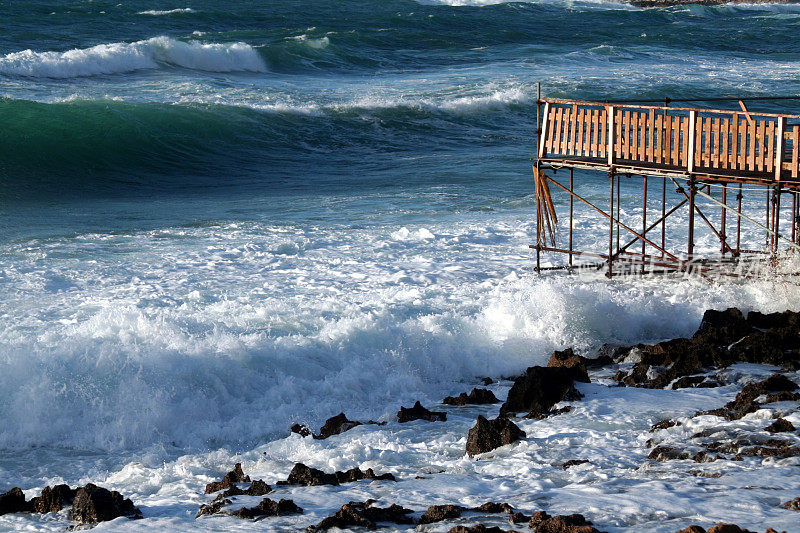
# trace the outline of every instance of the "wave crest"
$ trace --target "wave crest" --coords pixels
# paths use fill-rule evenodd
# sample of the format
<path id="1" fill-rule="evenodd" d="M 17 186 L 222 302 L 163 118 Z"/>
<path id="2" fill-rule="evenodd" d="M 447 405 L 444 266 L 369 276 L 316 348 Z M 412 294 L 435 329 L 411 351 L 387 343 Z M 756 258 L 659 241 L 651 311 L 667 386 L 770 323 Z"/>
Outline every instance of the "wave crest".
<path id="1" fill-rule="evenodd" d="M 267 66 L 254 48 L 244 42 L 226 43 L 204 43 L 197 41 L 181 41 L 162 36 L 136 42 L 101 44 L 89 48 L 69 50 L 65 52 L 23 50 L 0 57 L 0 75 L 46 78 L 70 78 L 109 74 L 116 74 L 171 66 L 211 72 L 233 72 L 237 71 L 266 72 Z"/>

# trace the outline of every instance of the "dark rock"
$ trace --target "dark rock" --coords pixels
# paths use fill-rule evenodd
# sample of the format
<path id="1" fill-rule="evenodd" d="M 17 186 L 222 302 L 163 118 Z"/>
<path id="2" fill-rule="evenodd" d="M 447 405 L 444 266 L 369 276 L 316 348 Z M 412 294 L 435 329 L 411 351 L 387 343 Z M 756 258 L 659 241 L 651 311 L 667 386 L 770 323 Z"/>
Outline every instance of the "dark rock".
<path id="1" fill-rule="evenodd" d="M 469 395 L 462 393 L 457 397 L 448 396 L 443 400 L 442 404 L 461 406 L 469 404 L 489 404 L 498 403 L 499 401 L 491 391 L 487 389 L 483 389 L 473 388 Z"/>
<path id="2" fill-rule="evenodd" d="M 349 430 L 357 426 L 361 425 L 361 422 L 349 420 L 343 412 L 337 415 L 328 419 L 320 430 L 319 435 L 314 435 L 314 439 L 325 439 L 333 435 L 340 434 Z"/>
<path id="3" fill-rule="evenodd" d="M 419 519 L 419 524 L 426 524 L 457 518 L 467 509 L 461 506 L 448 504 L 446 505 L 433 505 L 428 508 Z"/>
<path id="4" fill-rule="evenodd" d="M 482 524 L 477 524 L 472 526 L 465 526 L 461 525 L 451 528 L 447 533 L 515 533 L 511 530 L 504 530 L 500 528 L 495 526 L 491 527 L 487 527 Z"/>
<path id="5" fill-rule="evenodd" d="M 711 455 L 704 451 L 700 451 L 691 457 L 694 462 L 701 463 L 713 462 L 719 459 L 719 456 Z"/>
<path id="6" fill-rule="evenodd" d="M 790 422 L 782 418 L 778 418 L 771 424 L 765 427 L 765 430 L 771 433 L 790 432 L 795 431 L 795 426 Z"/>
<path id="7" fill-rule="evenodd" d="M 374 500 L 368 500 L 364 502 L 351 502 L 343 506 L 334 515 L 325 518 L 315 526 L 310 526 L 306 531 L 322 531 L 333 528 L 346 529 L 352 527 L 362 527 L 372 530 L 377 529 L 377 523 L 386 522 L 401 524 L 410 524 L 414 522 L 408 515 L 414 511 L 394 504 L 387 508 L 373 507 Z"/>
<path id="8" fill-rule="evenodd" d="M 782 507 L 786 509 L 796 511 L 800 511 L 800 497 L 798 497 L 794 499 L 781 504 L 781 508 Z"/>
<path id="9" fill-rule="evenodd" d="M 579 514 L 564 515 L 558 516 L 551 516 L 542 510 L 533 514 L 529 523 L 529 527 L 536 533 L 601 533 L 592 526 L 592 523 Z"/>
<path id="10" fill-rule="evenodd" d="M 480 506 L 471 509 L 476 512 L 489 513 L 493 514 L 496 513 L 505 513 L 512 514 L 514 511 L 513 507 L 507 503 L 486 502 Z"/>
<path id="11" fill-rule="evenodd" d="M 768 394 L 764 403 L 766 404 L 770 403 L 788 401 L 800 401 L 800 393 L 796 393 L 785 391 L 769 394 Z"/>
<path id="12" fill-rule="evenodd" d="M 509 518 L 509 522 L 513 524 L 526 524 L 530 521 L 531 517 L 521 512 L 513 512 Z"/>
<path id="13" fill-rule="evenodd" d="M 797 446 L 793 446 L 791 442 L 774 439 L 770 439 L 763 445 L 758 445 L 741 449 L 737 455 L 740 457 L 772 457 L 781 458 L 794 457 L 800 455 L 800 450 Z"/>
<path id="14" fill-rule="evenodd" d="M 207 484 L 205 490 L 205 494 L 209 494 L 217 491 L 234 487 L 236 483 L 250 482 L 250 477 L 244 474 L 240 463 L 236 463 L 234 469 L 225 475 L 221 481 Z"/>
<path id="15" fill-rule="evenodd" d="M 446 421 L 446 413 L 442 412 L 436 412 L 430 411 L 422 406 L 418 400 L 412 408 L 406 408 L 402 406 L 400 410 L 397 414 L 398 422 L 403 423 L 419 419 L 433 422 L 436 421 Z"/>
<path id="16" fill-rule="evenodd" d="M 697 413 L 700 414 L 712 414 L 723 417 L 729 420 L 737 420 L 749 413 L 757 411 L 761 406 L 754 401 L 757 397 L 771 393 L 790 391 L 797 389 L 799 387 L 793 381 L 781 374 L 775 374 L 760 382 L 748 384 L 739 392 L 734 400 L 727 403 L 723 408 Z"/>
<path id="17" fill-rule="evenodd" d="M 532 417 L 547 414 L 552 407 L 560 401 L 580 399 L 581 395 L 575 388 L 574 381 L 588 381 L 588 375 L 575 368 L 534 366 L 527 369 L 525 374 L 516 380 L 509 392 L 507 400 L 500 408 L 500 416 L 509 416 L 523 411 Z"/>
<path id="18" fill-rule="evenodd" d="M 292 514 L 303 514 L 303 509 L 297 506 L 292 500 L 282 499 L 277 502 L 268 498 L 264 498 L 257 506 L 249 508 L 242 508 L 228 514 L 239 518 L 250 519 L 262 516 L 280 516 Z"/>
<path id="19" fill-rule="evenodd" d="M 215 514 L 220 513 L 223 507 L 232 503 L 232 500 L 218 496 L 214 501 L 209 504 L 205 504 L 201 506 L 197 515 L 196 514 L 196 518 L 205 515 Z"/>
<path id="20" fill-rule="evenodd" d="M 658 430 L 671 428 L 672 427 L 681 425 L 680 423 L 672 419 L 665 419 L 651 426 L 650 433 L 654 432 Z"/>
<path id="21" fill-rule="evenodd" d="M 33 498 L 30 503 L 33 511 L 40 513 L 59 512 L 64 508 L 72 504 L 76 494 L 76 490 L 72 489 L 67 484 L 62 484 L 52 487 L 46 486 L 39 497 Z"/>
<path id="22" fill-rule="evenodd" d="M 71 520 L 84 524 L 91 524 L 111 520 L 123 516 L 131 518 L 142 518 L 140 510 L 136 508 L 131 500 L 124 498 L 118 491 L 110 491 L 92 484 L 77 489 L 69 515 Z"/>
<path id="23" fill-rule="evenodd" d="M 0 496 L 0 515 L 30 511 L 30 506 L 26 501 L 24 494 L 20 488 L 15 487 Z"/>
<path id="24" fill-rule="evenodd" d="M 706 530 L 700 526 L 695 525 L 691 525 L 686 528 L 680 530 L 676 533 L 706 533 Z"/>
<path id="25" fill-rule="evenodd" d="M 278 485 L 297 485 L 306 486 L 329 485 L 335 485 L 367 479 L 374 480 L 384 480 L 395 481 L 395 477 L 391 473 L 387 473 L 377 476 L 371 468 L 363 471 L 358 468 L 354 468 L 345 472 L 337 471 L 331 474 L 326 473 L 321 470 L 309 467 L 301 463 L 296 463 L 289 475 L 286 481 L 278 481 Z"/>
<path id="26" fill-rule="evenodd" d="M 490 385 L 494 383 L 494 381 L 492 378 L 488 377 L 484 377 L 481 381 L 484 386 L 486 386 Z"/>
<path id="27" fill-rule="evenodd" d="M 760 329 L 784 328 L 793 327 L 800 329 L 800 314 L 788 310 L 781 313 L 768 313 L 766 314 L 755 311 L 749 312 L 747 316 L 747 322 L 754 327 Z"/>
<path id="28" fill-rule="evenodd" d="M 699 328 L 693 338 L 701 338 L 705 341 L 711 344 L 720 344 L 729 345 L 741 339 L 754 331 L 753 326 L 750 325 L 740 310 L 736 308 L 729 308 L 724 311 L 711 310 L 707 310 L 704 314 Z"/>
<path id="29" fill-rule="evenodd" d="M 307 426 L 300 424 L 295 424 L 289 429 L 293 433 L 297 433 L 303 437 L 307 437 L 311 435 L 311 431 Z"/>
<path id="30" fill-rule="evenodd" d="M 567 461 L 566 462 L 562 464 L 562 468 L 566 470 L 567 469 L 573 466 L 576 466 L 582 464 L 590 463 L 590 461 L 586 460 L 578 459 L 575 459 Z"/>
<path id="31" fill-rule="evenodd" d="M 561 367 L 566 368 L 574 368 L 581 376 L 586 375 L 586 382 L 588 382 L 588 374 L 586 373 L 587 363 L 587 358 L 575 354 L 571 348 L 567 348 L 566 350 L 560 351 L 555 351 L 550 358 L 547 366 L 555 368 Z"/>
<path id="32" fill-rule="evenodd" d="M 756 533 L 733 524 L 719 524 L 709 528 L 705 533 Z"/>
<path id="33" fill-rule="evenodd" d="M 688 459 L 692 456 L 687 451 L 675 449 L 667 446 L 657 446 L 652 450 L 648 456 L 648 458 L 661 462 L 669 460 L 677 460 Z"/>
<path id="34" fill-rule="evenodd" d="M 235 485 L 221 493 L 221 497 L 228 497 L 241 495 L 260 496 L 270 493 L 272 490 L 270 486 L 262 480 L 254 480 L 247 489 L 241 489 Z"/>
<path id="35" fill-rule="evenodd" d="M 525 433 L 517 426 L 509 420 L 501 417 L 491 420 L 479 415 L 475 426 L 469 430 L 466 446 L 466 451 L 468 455 L 472 456 L 483 453 L 514 442 L 525 437 Z"/>

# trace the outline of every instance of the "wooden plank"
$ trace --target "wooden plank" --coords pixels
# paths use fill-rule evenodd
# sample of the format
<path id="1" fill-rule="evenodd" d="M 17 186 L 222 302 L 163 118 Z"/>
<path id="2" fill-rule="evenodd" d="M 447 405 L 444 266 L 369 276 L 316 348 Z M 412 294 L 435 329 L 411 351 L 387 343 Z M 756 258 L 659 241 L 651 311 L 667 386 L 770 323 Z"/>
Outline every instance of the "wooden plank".
<path id="1" fill-rule="evenodd" d="M 720 132 L 721 138 L 721 144 L 719 168 L 726 169 L 728 165 L 729 137 L 730 118 L 723 118 L 721 124 Z"/>
<path id="2" fill-rule="evenodd" d="M 747 130 L 749 142 L 748 143 L 747 166 L 748 170 L 754 171 L 756 167 L 755 158 L 756 160 L 756 127 L 755 129 L 754 124 L 748 121 L 747 126 Z"/>
<path id="3" fill-rule="evenodd" d="M 792 178 L 798 178 L 798 172 L 800 165 L 799 157 L 800 153 L 800 125 L 793 125 L 792 151 L 792 155 L 791 174 Z"/>
<path id="4" fill-rule="evenodd" d="M 656 128 L 655 110 L 651 109 L 649 113 L 647 125 L 648 137 L 649 136 L 646 155 L 646 160 L 650 162 L 655 162 L 654 156 L 658 155 L 658 150 L 661 144 L 660 139 L 660 128 Z"/>
<path id="5" fill-rule="evenodd" d="M 717 117 L 717 118 L 713 120 L 713 137 L 712 141 L 713 145 L 712 156 L 712 166 L 715 168 L 719 168 L 720 164 L 720 155 L 722 143 L 721 140 L 721 117 Z"/>
<path id="6" fill-rule="evenodd" d="M 575 152 L 574 152 L 576 156 L 583 156 L 584 139 L 583 139 L 585 127 L 584 128 L 585 116 L 585 108 L 580 108 L 577 115 L 577 119 L 576 136 L 574 144 L 575 148 Z"/>
<path id="7" fill-rule="evenodd" d="M 597 125 L 598 114 L 597 110 L 589 110 L 588 113 L 589 118 L 588 122 L 589 126 L 587 137 L 588 145 L 588 155 L 591 157 L 597 157 L 597 151 L 598 142 L 597 135 Z"/>
<path id="8" fill-rule="evenodd" d="M 768 121 L 766 129 L 766 133 L 764 139 L 764 145 L 766 152 L 765 154 L 764 171 L 768 173 L 774 173 L 775 129 L 776 123 L 772 121 Z"/>
<path id="9" fill-rule="evenodd" d="M 616 113 L 615 122 L 616 126 L 615 141 L 615 152 L 616 157 L 621 159 L 623 156 L 623 146 L 625 142 L 624 128 L 625 116 L 626 112 L 619 109 Z"/>
<path id="10" fill-rule="evenodd" d="M 704 139 L 703 160 L 703 164 L 706 168 L 711 166 L 711 153 L 712 147 L 711 143 L 712 137 L 712 118 L 706 117 L 703 121 L 703 135 Z"/>
<path id="11" fill-rule="evenodd" d="M 608 118 L 607 111 L 604 109 L 599 111 L 599 125 L 600 131 L 598 139 L 599 141 L 599 150 L 598 157 L 607 157 L 606 147 L 607 131 L 607 124 Z"/>
<path id="12" fill-rule="evenodd" d="M 697 157 L 695 148 L 698 136 L 697 129 L 697 123 L 698 121 L 696 111 L 691 111 L 687 122 L 688 124 L 687 135 L 688 141 L 688 146 L 686 152 L 687 169 L 689 173 L 693 173 L 695 166 Z"/>
<path id="13" fill-rule="evenodd" d="M 758 171 L 764 171 L 764 166 L 766 151 L 765 146 L 766 124 L 766 120 L 756 121 L 757 127 L 757 153 L 756 162 Z"/>
<path id="14" fill-rule="evenodd" d="M 608 106 L 607 109 L 608 131 L 607 130 L 608 138 L 607 151 L 608 163 L 609 167 L 613 165 L 613 161 L 615 150 L 615 128 L 616 116 L 615 118 L 616 111 L 613 106 Z"/>
<path id="15" fill-rule="evenodd" d="M 550 109 L 549 130 L 547 138 L 547 153 L 556 153 L 555 145 L 556 147 L 556 128 L 558 124 L 558 109 L 552 106 Z"/>
<path id="16" fill-rule="evenodd" d="M 571 155 L 577 155 L 576 149 L 577 135 L 578 112 L 578 108 L 577 104 L 572 106 L 571 114 L 570 139 L 568 149 L 568 153 Z"/>
<path id="17" fill-rule="evenodd" d="M 671 123 L 671 128 L 673 132 L 671 164 L 674 166 L 679 166 L 680 162 L 679 158 L 681 137 L 681 117 L 675 116 L 673 117 L 668 117 L 668 119 Z"/>
<path id="18" fill-rule="evenodd" d="M 654 135 L 652 139 L 653 149 L 652 157 L 649 160 L 655 163 L 662 163 L 664 155 L 664 141 L 665 137 L 664 132 L 664 117 L 660 114 L 654 117 L 653 131 Z"/>
<path id="19" fill-rule="evenodd" d="M 540 135 L 538 153 L 538 157 L 541 158 L 546 156 L 546 151 L 548 132 L 548 120 L 550 112 L 550 104 L 545 102 L 544 107 L 543 118 L 543 122 L 541 125 L 541 131 Z"/>
<path id="20" fill-rule="evenodd" d="M 648 113 L 643 112 L 639 114 L 640 118 L 639 123 L 640 129 L 639 146 L 639 150 L 638 157 L 640 161 L 646 161 L 647 135 Z"/>
<path id="21" fill-rule="evenodd" d="M 682 122 L 682 139 L 681 150 L 682 148 L 681 166 L 690 167 L 690 138 L 693 133 L 693 129 L 691 125 L 691 116 L 689 117 L 683 117 Z"/>
<path id="22" fill-rule="evenodd" d="M 777 120 L 777 129 L 775 137 L 776 141 L 775 154 L 775 181 L 781 181 L 783 166 L 783 156 L 785 149 L 785 139 L 784 134 L 786 127 L 786 117 L 779 117 Z"/>
<path id="23" fill-rule="evenodd" d="M 739 151 L 741 145 L 739 139 L 739 115 L 733 112 L 731 120 L 731 155 L 729 163 L 730 163 L 729 168 L 734 169 L 739 169 L 741 165 L 741 157 Z"/>
<path id="24" fill-rule="evenodd" d="M 565 154 L 565 140 L 566 132 L 564 127 L 565 121 L 565 116 L 568 112 L 568 108 L 558 108 L 557 133 L 556 142 L 557 150 L 556 148 L 557 153 L 561 154 Z"/>
<path id="25" fill-rule="evenodd" d="M 694 131 L 695 135 L 694 143 L 694 163 L 695 167 L 700 167 L 702 163 L 701 154 L 702 156 L 702 141 L 703 119 L 700 117 L 696 117 L 695 122 L 695 127 Z"/>

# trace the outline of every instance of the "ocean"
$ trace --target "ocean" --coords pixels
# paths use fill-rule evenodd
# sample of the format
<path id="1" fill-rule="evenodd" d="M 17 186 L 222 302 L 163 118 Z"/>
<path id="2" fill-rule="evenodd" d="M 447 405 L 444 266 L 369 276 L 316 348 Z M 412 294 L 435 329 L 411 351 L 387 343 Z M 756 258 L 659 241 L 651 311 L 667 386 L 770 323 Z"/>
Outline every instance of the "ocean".
<path id="1" fill-rule="evenodd" d="M 693 333 L 705 309 L 731 306 L 775 312 L 797 305 L 797 286 L 768 282 L 707 284 L 704 280 L 626 279 L 534 273 L 535 205 L 530 159 L 535 153 L 537 83 L 545 96 L 577 98 L 701 98 L 800 94 L 800 7 L 787 5 L 687 6 L 644 10 L 613 2 L 452 0 L 141 1 L 0 1 L 0 490 L 20 485 L 30 495 L 57 481 L 111 485 L 142 505 L 146 518 L 135 525 L 116 522 L 106 528 L 229 529 L 237 522 L 194 521 L 202 485 L 240 460 L 282 479 L 297 456 L 331 466 L 458 463 L 434 444 L 412 456 L 356 452 L 286 437 L 292 423 L 318 425 L 343 410 L 353 419 L 390 419 L 400 405 L 435 403 L 482 377 L 512 376 L 567 345 L 589 354 L 604 344 L 654 341 Z M 0 517 L 0 530 L 62 530 L 66 518 Z M 603 247 L 608 227 L 578 209 L 579 245 Z M 606 177 L 579 170 L 575 178 L 590 199 L 606 197 Z M 758 110 L 799 112 L 796 101 L 753 104 Z M 424 502 L 447 485 L 434 485 L 414 493 Z M 712 234 L 699 235 L 700 250 L 717 250 Z M 745 241 L 762 243 L 764 234 L 746 228 Z M 620 530 L 647 522 L 635 515 Z M 637 187 L 623 183 L 623 193 L 633 199 Z"/>

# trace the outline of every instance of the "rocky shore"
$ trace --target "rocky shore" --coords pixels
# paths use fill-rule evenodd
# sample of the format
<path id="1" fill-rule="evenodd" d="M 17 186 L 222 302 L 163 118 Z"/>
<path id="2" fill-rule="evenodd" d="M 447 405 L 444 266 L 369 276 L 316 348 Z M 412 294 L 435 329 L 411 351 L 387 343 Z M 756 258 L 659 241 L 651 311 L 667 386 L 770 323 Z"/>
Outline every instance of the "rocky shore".
<path id="1" fill-rule="evenodd" d="M 756 513 L 745 523 L 695 521 L 683 516 L 654 516 L 653 521 L 680 533 L 733 533 L 751 531 L 788 531 L 786 523 L 800 524 L 800 490 L 797 483 L 800 464 L 800 313 L 747 313 L 732 309 L 707 311 L 694 336 L 632 346 L 604 346 L 593 358 L 578 354 L 569 348 L 552 353 L 547 366 L 533 366 L 514 379 L 483 378 L 468 392 L 444 398 L 438 410 L 417 403 L 409 408 L 401 406 L 393 420 L 360 422 L 341 413 L 330 418 L 317 433 L 297 423 L 288 439 L 294 447 L 331 446 L 333 452 L 347 457 L 367 434 L 378 437 L 400 431 L 425 433 L 424 444 L 433 447 L 452 417 L 465 421 L 459 451 L 450 446 L 440 454 L 460 454 L 461 465 L 479 465 L 504 483 L 516 476 L 533 491 L 548 489 L 547 483 L 535 486 L 523 460 L 541 459 L 543 442 L 594 401 L 595 411 L 582 414 L 608 444 L 618 438 L 619 415 L 605 416 L 612 411 L 637 410 L 637 403 L 664 398 L 663 418 L 649 421 L 633 414 L 638 430 L 625 434 L 631 448 L 614 462 L 587 442 L 561 438 L 559 456 L 577 455 L 552 465 L 566 476 L 599 468 L 595 477 L 575 478 L 588 492 L 569 498 L 531 498 L 525 508 L 509 501 L 474 501 L 479 492 L 458 500 L 459 487 L 445 486 L 441 499 L 420 507 L 413 496 L 419 484 L 450 473 L 433 465 L 411 477 L 400 460 L 382 462 L 395 469 L 360 466 L 328 471 L 296 461 L 288 473 L 266 472 L 265 479 L 253 479 L 238 462 L 224 476 L 197 488 L 195 521 L 235 520 L 269 530 L 303 529 L 310 531 L 388 528 L 406 530 L 464 532 L 531 531 L 541 533 L 591 533 L 601 531 L 638 530 L 629 519 L 603 510 L 604 500 L 590 497 L 592 486 L 611 476 L 639 478 L 643 484 L 666 479 L 675 484 L 696 483 L 711 490 L 716 479 L 740 476 L 751 481 L 763 474 L 785 471 L 786 486 L 757 487 L 741 482 L 741 491 L 757 489 L 772 494 L 759 499 L 771 509 L 766 517 Z M 138 505 L 120 493 L 89 483 L 82 487 L 48 486 L 30 500 L 18 486 L 0 495 L 0 515 L 53 515 L 73 529 L 113 520 L 120 530 L 128 520 L 148 518 L 148 505 Z M 309 506 L 339 492 L 343 495 L 375 495 L 331 508 L 331 503 Z M 701 399 L 723 390 L 724 403 L 699 405 Z M 773 530 L 768 518 L 775 518 L 785 525 Z M 641 400 L 632 391 L 653 391 Z M 526 491 L 506 491 L 515 500 Z M 649 405 L 648 413 L 659 413 L 659 405 Z M 252 467 L 263 472 L 257 460 Z"/>
<path id="2" fill-rule="evenodd" d="M 773 4 L 777 3 L 786 4 L 791 4 L 798 3 L 798 0 L 779 0 L 775 1 L 767 0 L 627 0 L 627 3 L 639 7 L 669 7 L 679 5 L 689 5 L 691 4 L 709 6 L 728 4 Z"/>

